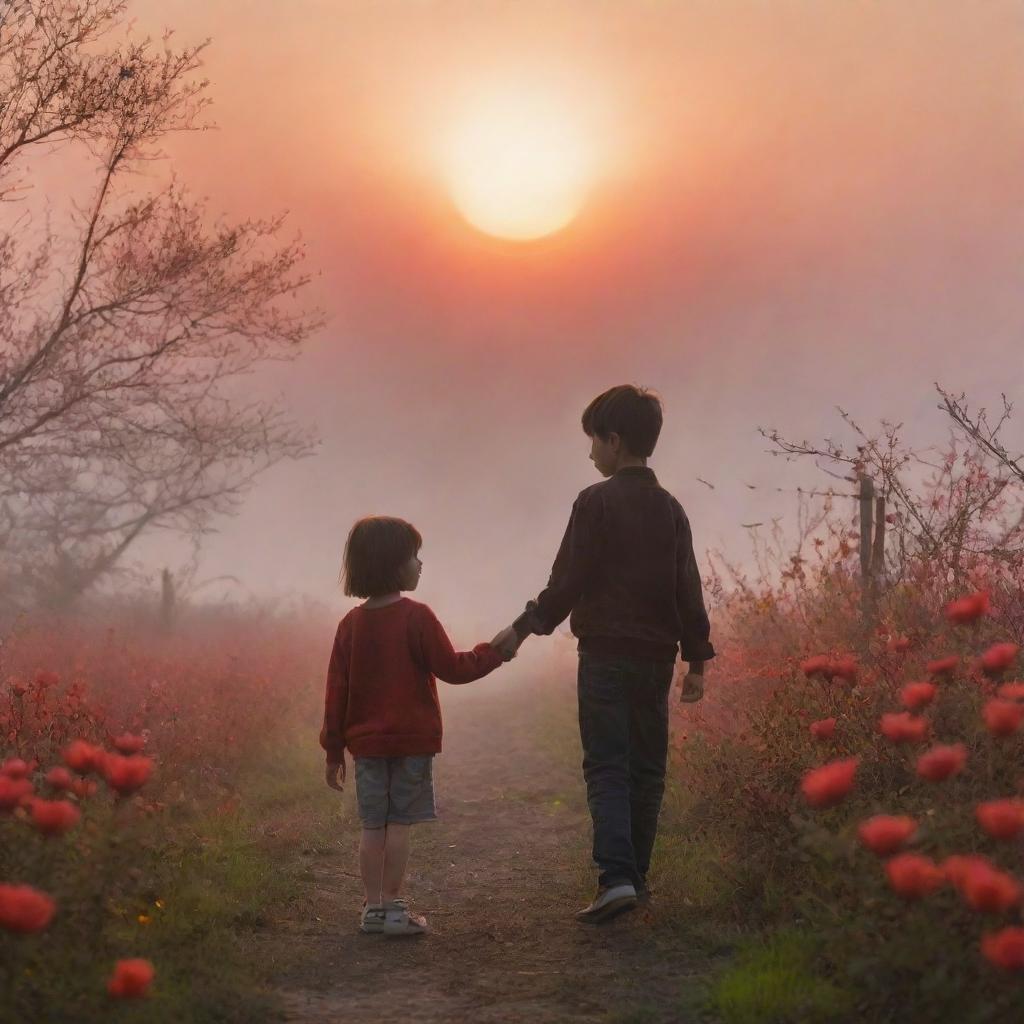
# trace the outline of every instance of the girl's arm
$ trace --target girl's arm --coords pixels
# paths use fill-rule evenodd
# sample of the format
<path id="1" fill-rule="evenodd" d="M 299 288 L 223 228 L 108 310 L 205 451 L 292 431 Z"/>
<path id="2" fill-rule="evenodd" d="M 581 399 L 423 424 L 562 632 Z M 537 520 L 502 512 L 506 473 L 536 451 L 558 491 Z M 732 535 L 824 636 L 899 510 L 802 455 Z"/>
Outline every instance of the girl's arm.
<path id="1" fill-rule="evenodd" d="M 488 643 L 480 643 L 469 652 L 456 652 L 444 628 L 431 610 L 425 606 L 419 618 L 419 643 L 423 665 L 437 677 L 450 684 L 459 684 L 471 682 L 488 674 L 503 663 L 504 659 L 500 651 Z"/>
<path id="2" fill-rule="evenodd" d="M 347 662 L 342 651 L 341 625 L 339 625 L 335 638 L 328 669 L 326 689 L 324 722 L 320 733 L 320 743 L 326 752 L 328 764 L 344 764 L 344 727 L 348 698 Z"/>

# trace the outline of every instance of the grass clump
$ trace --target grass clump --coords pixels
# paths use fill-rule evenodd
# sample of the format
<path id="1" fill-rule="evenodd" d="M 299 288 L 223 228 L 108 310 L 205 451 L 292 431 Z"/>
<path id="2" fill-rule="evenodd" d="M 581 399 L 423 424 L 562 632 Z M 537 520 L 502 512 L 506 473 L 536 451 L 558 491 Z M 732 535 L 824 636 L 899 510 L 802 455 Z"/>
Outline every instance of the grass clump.
<path id="1" fill-rule="evenodd" d="M 842 1020 L 850 1009 L 849 996 L 832 982 L 816 973 L 815 940 L 788 929 L 772 935 L 765 941 L 749 944 L 739 952 L 734 961 L 712 985 L 710 1002 L 725 1024 L 808 1024 Z"/>

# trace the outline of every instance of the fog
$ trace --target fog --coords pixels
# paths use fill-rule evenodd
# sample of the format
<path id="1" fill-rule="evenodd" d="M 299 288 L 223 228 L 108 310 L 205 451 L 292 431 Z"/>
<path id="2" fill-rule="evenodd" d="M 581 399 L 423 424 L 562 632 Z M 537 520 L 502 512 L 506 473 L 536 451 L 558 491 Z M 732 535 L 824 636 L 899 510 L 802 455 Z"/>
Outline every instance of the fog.
<path id="1" fill-rule="evenodd" d="M 247 593 L 313 595 L 344 611 L 336 580 L 344 537 L 357 516 L 388 513 L 414 521 L 425 537 L 420 592 L 463 642 L 489 638 L 544 584 L 575 493 L 596 480 L 579 420 L 587 401 L 610 385 L 631 381 L 657 389 L 665 403 L 665 429 L 650 465 L 688 511 L 703 568 L 710 548 L 743 560 L 750 542 L 741 524 L 794 513 L 794 487 L 826 481 L 813 465 L 770 457 L 757 427 L 776 427 L 790 439 L 846 439 L 837 404 L 871 429 L 881 416 L 903 421 L 908 440 L 943 444 L 949 424 L 937 408 L 934 380 L 990 407 L 1021 393 L 1024 253 L 1024 17 L 1017 3 L 824 4 L 819 2 L 496 2 L 253 2 L 150 0 L 137 6 L 139 31 L 174 26 L 182 43 L 213 36 L 206 60 L 218 129 L 177 140 L 170 149 L 178 177 L 230 218 L 289 211 L 288 230 L 302 231 L 314 280 L 305 295 L 330 318 L 299 360 L 251 383 L 272 389 L 323 438 L 317 456 L 267 473 L 240 514 L 203 541 L 201 578 L 232 572 Z M 520 245 L 483 237 L 458 218 L 432 163 L 432 148 L 454 103 L 485 74 L 564 92 L 599 138 L 604 156 L 583 212 L 569 229 L 545 241 Z M 156 563 L 186 556 L 162 538 L 141 553 Z"/>

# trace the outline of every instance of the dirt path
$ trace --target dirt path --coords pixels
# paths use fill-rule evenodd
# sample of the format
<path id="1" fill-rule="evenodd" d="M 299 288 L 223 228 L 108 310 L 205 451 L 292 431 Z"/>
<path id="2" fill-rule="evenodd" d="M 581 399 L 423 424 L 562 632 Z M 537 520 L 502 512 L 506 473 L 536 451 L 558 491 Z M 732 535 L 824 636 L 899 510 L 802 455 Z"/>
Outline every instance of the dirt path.
<path id="1" fill-rule="evenodd" d="M 361 892 L 354 861 L 357 829 L 351 792 L 345 795 L 347 841 L 329 856 L 315 856 L 311 868 L 316 887 L 309 902 L 281 925 L 307 951 L 304 962 L 277 979 L 288 1020 L 300 1024 L 341 1021 L 352 1024 L 387 1021 L 569 1024 L 612 1021 L 675 1022 L 689 1019 L 679 1005 L 688 980 L 705 966 L 687 951 L 684 938 L 658 921 L 658 910 L 637 911 L 599 929 L 578 926 L 572 914 L 588 900 L 595 875 L 585 870 L 590 829 L 574 752 L 554 752 L 537 738 L 536 709 L 520 690 L 503 692 L 464 689 L 447 699 L 445 750 L 434 766 L 439 822 L 416 828 L 407 894 L 415 908 L 426 915 L 433 933 L 408 940 L 360 934 L 356 926 Z"/>

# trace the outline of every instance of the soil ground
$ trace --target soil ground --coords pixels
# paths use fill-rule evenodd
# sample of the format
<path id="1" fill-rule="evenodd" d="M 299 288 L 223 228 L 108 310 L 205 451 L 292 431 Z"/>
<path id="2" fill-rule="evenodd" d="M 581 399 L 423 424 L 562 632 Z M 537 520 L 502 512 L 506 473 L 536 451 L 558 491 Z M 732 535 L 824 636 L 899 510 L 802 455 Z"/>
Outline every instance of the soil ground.
<path id="1" fill-rule="evenodd" d="M 578 925 L 573 913 L 589 901 L 596 876 L 589 863 L 590 829 L 568 691 L 554 727 L 522 689 L 464 688 L 445 699 L 445 751 L 434 762 L 439 821 L 416 827 L 406 893 L 415 909 L 428 917 L 431 934 L 409 939 L 360 934 L 356 924 L 361 891 L 355 859 L 358 831 L 351 774 L 339 813 L 337 841 L 318 851 L 295 849 L 305 860 L 309 890 L 273 928 L 278 938 L 303 955 L 288 957 L 276 979 L 277 993 L 290 1022 L 365 1024 L 397 1020 L 420 1024 L 471 1021 L 481 1024 L 586 1024 L 683 1022 L 696 1019 L 685 1007 L 695 981 L 708 971 L 707 959 L 689 949 L 684 930 L 673 926 L 657 903 L 598 928 Z"/>

